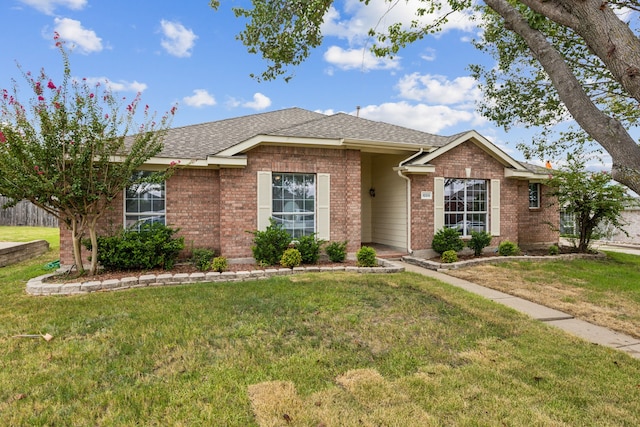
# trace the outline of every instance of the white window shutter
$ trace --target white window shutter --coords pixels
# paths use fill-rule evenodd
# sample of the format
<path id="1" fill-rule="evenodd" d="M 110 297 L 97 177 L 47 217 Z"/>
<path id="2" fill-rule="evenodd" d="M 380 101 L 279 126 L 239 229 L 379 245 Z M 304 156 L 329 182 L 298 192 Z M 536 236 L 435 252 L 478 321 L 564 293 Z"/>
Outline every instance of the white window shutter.
<path id="1" fill-rule="evenodd" d="M 317 173 L 317 180 L 317 239 L 330 240 L 330 174 Z"/>
<path id="2" fill-rule="evenodd" d="M 434 232 L 438 231 L 444 227 L 444 177 L 435 177 L 434 180 Z"/>
<path id="3" fill-rule="evenodd" d="M 269 171 L 257 171 L 257 229 L 260 231 L 264 231 L 270 224 L 270 218 L 272 214 L 272 173 Z"/>
<path id="4" fill-rule="evenodd" d="M 492 236 L 500 236 L 500 212 L 501 214 L 500 205 L 500 180 L 496 179 L 491 180 L 490 209 L 491 209 L 490 214 L 491 215 L 490 222 L 491 227 L 490 232 Z"/>

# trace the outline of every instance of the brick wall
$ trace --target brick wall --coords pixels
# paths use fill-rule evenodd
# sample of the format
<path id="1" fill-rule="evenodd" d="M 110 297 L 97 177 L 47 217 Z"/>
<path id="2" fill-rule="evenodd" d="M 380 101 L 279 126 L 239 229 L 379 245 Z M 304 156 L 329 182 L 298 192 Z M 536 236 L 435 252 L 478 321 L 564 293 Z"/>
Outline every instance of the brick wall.
<path id="1" fill-rule="evenodd" d="M 360 245 L 360 188 L 360 152 L 352 150 L 332 150 L 298 147 L 259 146 L 249 152 L 247 168 L 238 169 L 221 169 L 221 198 L 223 205 L 220 216 L 221 244 L 223 254 L 229 258 L 250 257 L 253 236 L 243 231 L 257 229 L 257 171 L 297 173 L 330 173 L 331 241 L 348 240 L 348 251 L 356 251 Z"/>
<path id="2" fill-rule="evenodd" d="M 559 218 L 560 216 L 557 204 L 550 195 L 551 189 L 545 185 L 541 185 L 540 208 L 529 208 L 528 202 L 529 190 L 529 185 L 528 181 L 519 181 L 519 196 L 523 203 L 519 206 L 520 210 L 519 219 L 520 217 L 518 240 L 520 246 L 524 248 L 539 246 L 547 246 L 553 244 L 557 244 L 559 239 Z"/>
<path id="3" fill-rule="evenodd" d="M 434 200 L 421 200 L 421 191 L 434 191 L 434 177 L 459 178 L 466 179 L 466 167 L 471 169 L 469 179 L 481 179 L 485 180 L 500 179 L 500 205 L 501 212 L 500 223 L 500 235 L 493 237 L 491 246 L 496 246 L 503 240 L 526 243 L 553 241 L 553 234 L 549 227 L 542 223 L 553 219 L 555 214 L 553 208 L 543 208 L 536 212 L 528 212 L 528 182 L 505 178 L 503 165 L 473 143 L 466 142 L 452 149 L 430 162 L 436 169 L 434 174 L 412 175 L 412 212 L 411 216 L 412 228 L 412 250 L 421 251 L 430 249 L 434 233 L 434 215 L 433 210 Z M 520 225 L 524 219 L 525 223 Z"/>

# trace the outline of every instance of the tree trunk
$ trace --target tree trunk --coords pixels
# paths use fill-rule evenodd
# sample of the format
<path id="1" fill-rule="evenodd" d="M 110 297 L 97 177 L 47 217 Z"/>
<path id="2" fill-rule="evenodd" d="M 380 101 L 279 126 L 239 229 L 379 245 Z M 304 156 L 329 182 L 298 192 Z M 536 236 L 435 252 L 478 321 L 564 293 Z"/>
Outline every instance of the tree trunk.
<path id="1" fill-rule="evenodd" d="M 71 222 L 71 227 L 74 259 L 76 266 L 76 270 L 81 274 L 85 272 L 82 258 L 82 248 L 81 243 L 82 235 L 81 231 L 82 229 L 74 218 Z"/>
<path id="2" fill-rule="evenodd" d="M 91 251 L 91 261 L 89 273 L 92 276 L 97 273 L 98 261 L 98 248 L 96 226 L 96 221 L 94 220 L 90 223 L 89 230 L 92 250 Z"/>
<path id="3" fill-rule="evenodd" d="M 606 115 L 598 108 L 584 91 L 581 85 L 560 53 L 555 50 L 542 33 L 530 27 L 526 19 L 506 0 L 485 0 L 485 3 L 505 20 L 505 27 L 515 32 L 523 38 L 529 47 L 534 57 L 539 61 L 551 80 L 560 98 L 578 124 L 611 155 L 613 161 L 612 178 L 640 194 L 640 148 L 619 121 Z"/>

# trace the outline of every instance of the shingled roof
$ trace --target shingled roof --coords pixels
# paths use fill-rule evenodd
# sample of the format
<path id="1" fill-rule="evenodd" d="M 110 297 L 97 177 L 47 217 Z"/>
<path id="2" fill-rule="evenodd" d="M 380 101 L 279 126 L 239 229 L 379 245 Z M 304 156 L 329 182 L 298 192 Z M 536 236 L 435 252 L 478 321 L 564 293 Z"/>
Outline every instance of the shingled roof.
<path id="1" fill-rule="evenodd" d="M 159 157 L 201 159 L 221 152 L 259 135 L 286 137 L 291 137 L 380 142 L 391 144 L 414 144 L 419 147 L 439 147 L 447 144 L 451 138 L 431 134 L 391 124 L 364 119 L 342 113 L 327 115 L 298 108 L 286 109 L 182 127 L 170 129 L 165 138 L 165 146 Z"/>

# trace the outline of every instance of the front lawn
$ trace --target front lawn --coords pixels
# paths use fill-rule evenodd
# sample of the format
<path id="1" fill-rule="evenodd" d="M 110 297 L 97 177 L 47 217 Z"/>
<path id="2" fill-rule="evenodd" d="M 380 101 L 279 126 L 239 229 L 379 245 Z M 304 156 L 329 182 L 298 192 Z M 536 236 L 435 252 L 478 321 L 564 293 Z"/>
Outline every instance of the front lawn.
<path id="1" fill-rule="evenodd" d="M 479 297 L 416 274 L 310 274 L 250 282 L 202 284 L 92 294 L 69 297 L 29 297 L 24 292 L 24 282 L 50 260 L 50 256 L 0 270 L 0 425 L 218 425 L 222 426 L 281 425 L 303 426 L 422 425 L 636 425 L 640 408 L 640 361 L 614 350 L 589 344 Z M 50 342 L 40 338 L 21 338 L 14 335 L 48 333 L 54 337 Z"/>
<path id="2" fill-rule="evenodd" d="M 551 262 L 506 262 L 501 264 L 476 266 L 471 268 L 448 271 L 449 274 L 495 289 L 552 307 L 573 315 L 583 320 L 597 324 L 640 338 L 640 257 L 623 253 L 607 252 L 605 259 L 590 259 L 562 260 Z"/>

